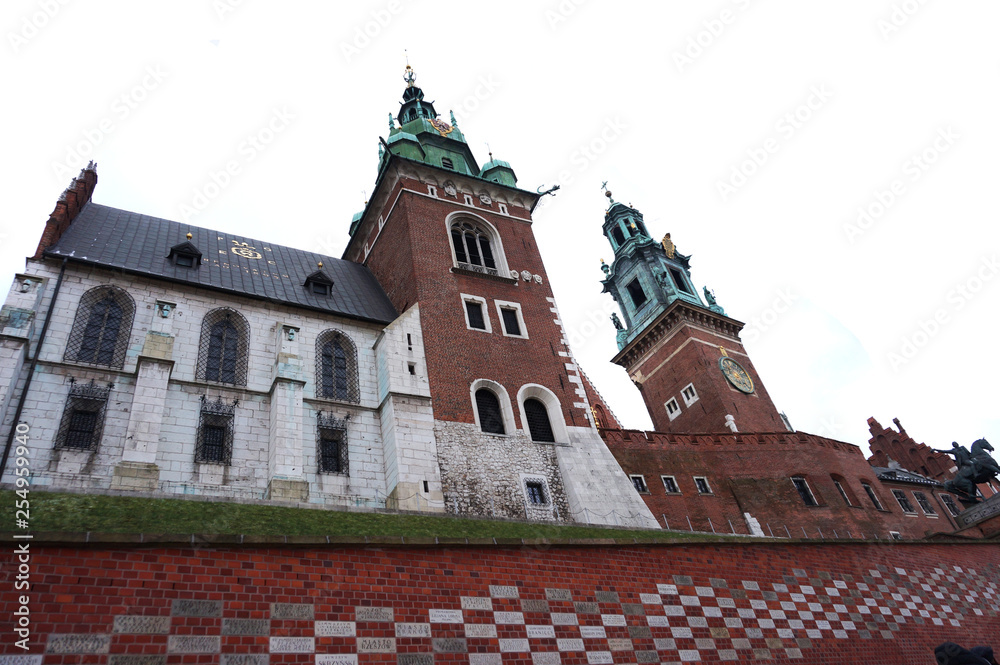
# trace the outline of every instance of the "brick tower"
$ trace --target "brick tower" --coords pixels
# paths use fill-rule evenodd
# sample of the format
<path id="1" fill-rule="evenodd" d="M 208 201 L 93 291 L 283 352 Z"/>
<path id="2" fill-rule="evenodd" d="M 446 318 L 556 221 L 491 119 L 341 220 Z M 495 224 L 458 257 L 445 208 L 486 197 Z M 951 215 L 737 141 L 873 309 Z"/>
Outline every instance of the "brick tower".
<path id="1" fill-rule="evenodd" d="M 366 209 L 354 217 L 344 258 L 366 265 L 379 281 L 399 312 L 409 313 L 415 327 L 406 339 L 424 348 L 426 367 L 408 361 L 406 372 L 427 375 L 433 412 L 414 412 L 415 421 L 433 420 L 433 436 L 423 454 L 438 456 L 441 472 L 441 489 L 449 512 L 655 526 L 655 521 L 596 432 L 581 375 L 569 349 L 532 228 L 532 212 L 541 195 L 519 188 L 511 164 L 493 158 L 480 168 L 452 114 L 450 124 L 440 119 L 407 65 L 402 105 L 391 121 L 388 140 L 381 140 L 379 173 Z M 396 491 L 415 491 L 401 479 Z"/>
<path id="2" fill-rule="evenodd" d="M 610 267 L 602 262 L 604 291 L 616 300 L 625 319 L 624 325 L 614 316 L 619 350 L 613 361 L 626 369 L 642 395 L 656 430 L 667 432 L 721 432 L 735 429 L 752 432 L 783 431 L 787 428 L 764 387 L 738 336 L 744 324 L 727 316 L 706 287 L 704 304 L 691 279 L 689 257 L 678 252 L 668 233 L 660 243 L 654 241 L 645 226 L 640 211 L 615 201 L 607 190 L 610 205 L 605 214 L 603 230 L 615 254 Z"/>

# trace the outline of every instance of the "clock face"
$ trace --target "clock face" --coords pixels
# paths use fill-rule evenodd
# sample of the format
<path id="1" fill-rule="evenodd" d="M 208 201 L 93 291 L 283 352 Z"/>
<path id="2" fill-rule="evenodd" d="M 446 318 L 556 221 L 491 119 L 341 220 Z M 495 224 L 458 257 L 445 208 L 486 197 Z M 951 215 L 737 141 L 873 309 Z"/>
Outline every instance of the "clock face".
<path id="1" fill-rule="evenodd" d="M 720 368 L 727 379 L 736 389 L 746 394 L 752 394 L 754 391 L 753 381 L 745 369 L 735 361 L 728 357 L 722 357 L 719 361 Z"/>

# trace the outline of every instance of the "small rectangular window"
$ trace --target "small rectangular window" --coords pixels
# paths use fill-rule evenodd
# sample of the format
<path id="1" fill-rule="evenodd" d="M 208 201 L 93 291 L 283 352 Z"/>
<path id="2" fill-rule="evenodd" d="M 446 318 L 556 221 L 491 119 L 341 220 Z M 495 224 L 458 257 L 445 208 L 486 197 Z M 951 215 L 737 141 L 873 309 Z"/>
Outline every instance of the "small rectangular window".
<path id="1" fill-rule="evenodd" d="M 674 282 L 679 290 L 686 293 L 691 294 L 691 290 L 687 285 L 687 283 L 680 271 L 671 267 L 670 272 Z"/>
<path id="2" fill-rule="evenodd" d="M 891 539 L 894 540 L 902 540 L 902 536 L 901 536 L 900 532 L 894 531 L 890 531 L 889 534 Z"/>
<path id="3" fill-rule="evenodd" d="M 665 408 L 671 421 L 680 415 L 680 408 L 676 398 L 672 398 L 664 404 Z"/>
<path id="4" fill-rule="evenodd" d="M 436 197 L 437 195 L 437 191 L 436 187 L 432 185 L 428 185 L 428 195 Z"/>
<path id="5" fill-rule="evenodd" d="M 452 158 L 443 157 L 441 161 L 443 168 L 450 169 L 454 168 Z"/>
<path id="6" fill-rule="evenodd" d="M 930 516 L 937 516 L 937 514 L 927 497 L 923 492 L 914 491 L 913 495 L 924 514 Z"/>
<path id="7" fill-rule="evenodd" d="M 508 214 L 508 210 L 505 204 L 501 203 L 498 203 L 499 211 L 502 214 Z"/>
<path id="8" fill-rule="evenodd" d="M 637 310 L 647 301 L 647 297 L 637 277 L 629 283 L 626 288 L 631 298 L 635 309 Z"/>
<path id="9" fill-rule="evenodd" d="M 862 486 L 874 506 L 881 511 L 885 511 L 877 496 L 872 488 L 868 483 L 862 482 Z"/>
<path id="10" fill-rule="evenodd" d="M 408 364 L 408 371 L 410 375 L 415 375 L 416 373 L 416 364 L 411 362 L 409 363 Z"/>
<path id="11" fill-rule="evenodd" d="M 519 336 L 521 335 L 517 312 L 516 310 L 508 308 L 502 308 L 501 311 L 505 331 L 508 335 Z"/>
<path id="12" fill-rule="evenodd" d="M 660 476 L 664 486 L 667 493 L 675 494 L 680 493 L 676 480 L 673 476 Z"/>
<path id="13" fill-rule="evenodd" d="M 838 490 L 843 499 L 848 506 L 852 505 L 850 500 L 845 490 L 840 482 L 835 480 L 834 482 L 835 486 Z"/>
<path id="14" fill-rule="evenodd" d="M 466 301 L 465 304 L 468 316 L 469 327 L 481 330 L 486 330 L 482 304 L 477 302 Z"/>
<path id="15" fill-rule="evenodd" d="M 472 196 L 465 193 L 464 198 L 465 204 L 470 206 L 474 205 Z"/>
<path id="16" fill-rule="evenodd" d="M 903 512 L 909 514 L 914 514 L 917 513 L 902 490 L 893 489 L 892 492 Z"/>
<path id="17" fill-rule="evenodd" d="M 649 493 L 648 488 L 642 475 L 631 475 L 630 478 L 633 485 L 637 492 L 642 493 Z"/>
<path id="18" fill-rule="evenodd" d="M 54 444 L 57 449 L 94 450 L 98 448 L 101 440 L 107 402 L 113 384 L 99 387 L 93 379 L 90 383 L 72 382 Z"/>
<path id="19" fill-rule="evenodd" d="M 429 490 L 429 485 L 428 481 L 424 480 L 423 483 L 423 492 L 428 494 Z"/>
<path id="20" fill-rule="evenodd" d="M 227 465 L 231 464 L 233 441 L 233 424 L 237 402 L 224 403 L 220 397 L 214 401 L 210 401 L 203 395 L 195 453 L 195 462 L 199 463 Z"/>
<path id="21" fill-rule="evenodd" d="M 329 291 L 329 287 L 328 285 L 315 282 L 311 282 L 312 288 L 312 293 L 319 295 L 328 295 Z"/>
<path id="22" fill-rule="evenodd" d="M 706 477 L 694 477 L 694 481 L 699 494 L 712 494 L 710 486 Z"/>
<path id="23" fill-rule="evenodd" d="M 808 506 L 816 506 L 818 505 L 806 481 L 803 477 L 792 477 L 791 479 L 795 488 L 805 504 Z"/>
<path id="24" fill-rule="evenodd" d="M 319 412 L 317 416 L 317 465 L 319 473 L 349 475 L 349 455 L 347 433 L 347 420 L 337 418 L 330 414 Z"/>
<path id="25" fill-rule="evenodd" d="M 684 401 L 686 406 L 690 406 L 694 403 L 699 399 L 698 395 L 693 385 L 689 383 L 682 391 L 682 397 Z"/>
<path id="26" fill-rule="evenodd" d="M 529 503 L 536 505 L 545 505 L 547 502 L 543 483 L 539 481 L 526 481 L 525 488 Z"/>
<path id="27" fill-rule="evenodd" d="M 175 265 L 183 267 L 192 267 L 194 264 L 194 257 L 188 254 L 182 254 L 178 253 L 175 257 Z"/>

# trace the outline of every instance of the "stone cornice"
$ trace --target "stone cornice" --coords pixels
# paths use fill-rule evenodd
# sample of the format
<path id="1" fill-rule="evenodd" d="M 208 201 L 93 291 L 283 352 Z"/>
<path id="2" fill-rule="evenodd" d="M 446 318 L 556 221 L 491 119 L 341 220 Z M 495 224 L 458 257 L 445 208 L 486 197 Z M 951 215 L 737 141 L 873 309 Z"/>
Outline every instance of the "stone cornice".
<path id="1" fill-rule="evenodd" d="M 633 366 L 672 330 L 685 323 L 692 324 L 730 338 L 738 342 L 743 323 L 729 317 L 678 299 L 675 301 L 640 334 L 621 350 L 611 361 L 628 369 Z"/>

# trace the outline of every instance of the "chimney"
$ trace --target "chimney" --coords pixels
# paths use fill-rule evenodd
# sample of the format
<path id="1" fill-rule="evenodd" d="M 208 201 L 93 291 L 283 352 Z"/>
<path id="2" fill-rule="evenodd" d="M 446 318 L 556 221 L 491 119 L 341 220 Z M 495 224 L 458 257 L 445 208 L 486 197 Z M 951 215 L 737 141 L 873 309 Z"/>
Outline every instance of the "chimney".
<path id="1" fill-rule="evenodd" d="M 34 256 L 37 259 L 42 257 L 44 251 L 56 243 L 82 209 L 90 200 L 97 183 L 96 164 L 91 160 L 89 163 L 61 194 L 53 211 L 47 221 Z"/>

